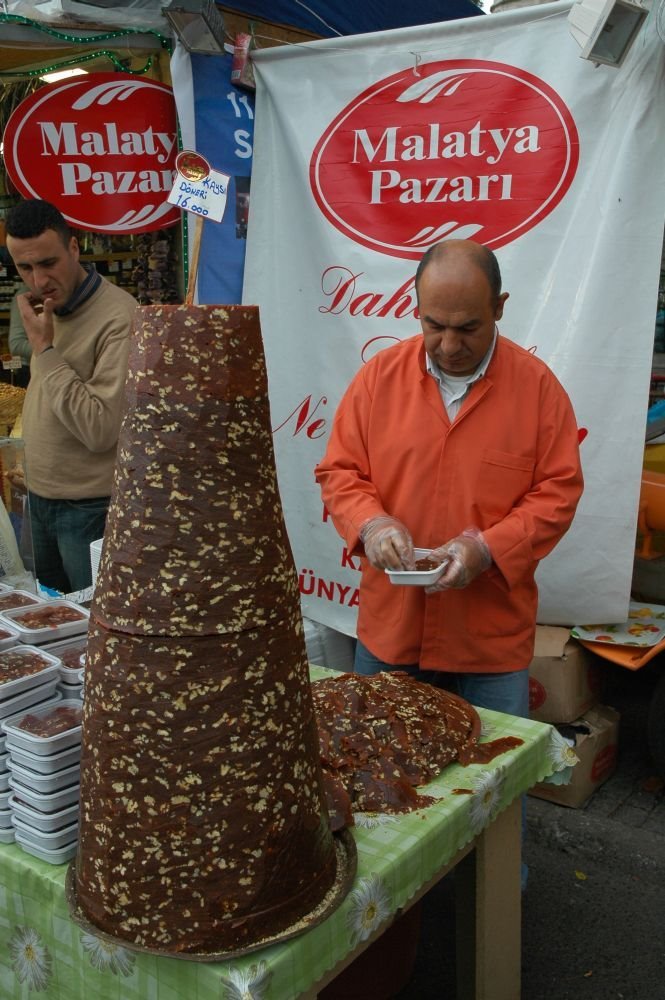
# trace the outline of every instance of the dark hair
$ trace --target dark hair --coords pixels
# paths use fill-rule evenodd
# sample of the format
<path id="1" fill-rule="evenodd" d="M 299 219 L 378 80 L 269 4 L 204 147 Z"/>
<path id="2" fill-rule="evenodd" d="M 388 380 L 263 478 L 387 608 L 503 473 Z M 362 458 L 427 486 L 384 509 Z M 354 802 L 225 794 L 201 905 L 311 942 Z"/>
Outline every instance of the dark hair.
<path id="1" fill-rule="evenodd" d="M 66 246 L 74 234 L 67 222 L 59 210 L 49 202 L 41 200 L 23 200 L 8 210 L 5 219 L 6 235 L 18 239 L 30 239 L 41 235 L 47 230 L 55 230 L 59 235 Z"/>
<path id="2" fill-rule="evenodd" d="M 485 275 L 489 284 L 492 297 L 496 302 L 501 294 L 502 282 L 498 260 L 493 252 L 483 245 L 469 242 L 469 258 Z M 415 288 L 417 293 L 419 282 L 425 269 L 431 262 L 444 258 L 447 252 L 454 246 L 459 246 L 459 241 L 452 241 L 452 245 L 445 240 L 432 246 L 425 252 L 418 265 L 415 277 Z"/>

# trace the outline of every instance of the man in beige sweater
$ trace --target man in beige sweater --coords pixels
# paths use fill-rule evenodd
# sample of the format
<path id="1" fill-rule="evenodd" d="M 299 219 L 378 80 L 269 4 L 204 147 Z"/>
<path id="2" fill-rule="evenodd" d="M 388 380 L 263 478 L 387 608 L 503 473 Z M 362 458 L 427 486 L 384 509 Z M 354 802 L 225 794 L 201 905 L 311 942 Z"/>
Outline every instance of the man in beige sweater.
<path id="1" fill-rule="evenodd" d="M 136 305 L 134 298 L 99 275 L 93 266 L 80 263 L 78 242 L 61 213 L 48 202 L 36 200 L 19 202 L 6 215 L 7 248 L 28 291 L 17 298 L 18 308 L 32 349 L 31 376 L 21 417 L 36 574 L 40 583 L 67 594 L 91 585 L 90 542 L 102 537 L 109 503 L 123 406 L 130 330 Z"/>

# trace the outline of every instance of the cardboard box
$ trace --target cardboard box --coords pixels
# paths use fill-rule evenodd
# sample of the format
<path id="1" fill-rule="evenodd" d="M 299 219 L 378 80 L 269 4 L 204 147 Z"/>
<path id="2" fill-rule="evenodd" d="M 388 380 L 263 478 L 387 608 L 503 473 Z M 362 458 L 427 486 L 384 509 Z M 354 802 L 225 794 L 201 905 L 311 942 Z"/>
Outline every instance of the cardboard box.
<path id="1" fill-rule="evenodd" d="M 575 739 L 574 750 L 580 761 L 572 768 L 570 784 L 555 785 L 542 782 L 530 789 L 530 795 L 573 808 L 582 807 L 600 785 L 604 783 L 616 769 L 620 714 L 610 706 L 596 705 L 573 723 L 557 727 L 564 737 Z"/>
<path id="2" fill-rule="evenodd" d="M 602 691 L 602 671 L 593 654 L 570 636 L 569 628 L 554 626 L 537 626 L 534 656 L 529 668 L 529 705 L 531 719 L 555 724 L 573 722 L 600 699 Z"/>

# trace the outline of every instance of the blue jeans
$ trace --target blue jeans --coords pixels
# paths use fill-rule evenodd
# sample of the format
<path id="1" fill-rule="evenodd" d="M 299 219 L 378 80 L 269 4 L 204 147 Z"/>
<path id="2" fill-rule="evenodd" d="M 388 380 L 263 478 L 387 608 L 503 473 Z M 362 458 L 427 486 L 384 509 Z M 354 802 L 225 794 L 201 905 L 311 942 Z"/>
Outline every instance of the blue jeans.
<path id="1" fill-rule="evenodd" d="M 378 673 L 382 670 L 403 670 L 416 678 L 450 690 L 476 706 L 525 718 L 529 718 L 529 701 L 528 670 L 513 671 L 505 673 L 484 673 L 472 674 L 426 670 L 420 670 L 418 664 L 402 665 L 392 665 L 381 661 L 357 639 L 354 668 L 356 673 L 367 675 Z"/>
<path id="2" fill-rule="evenodd" d="M 110 498 L 106 497 L 71 500 L 48 499 L 29 492 L 29 507 L 35 565 L 35 574 L 40 583 L 66 594 L 87 588 L 92 584 L 92 574 L 89 543 L 103 537 Z"/>

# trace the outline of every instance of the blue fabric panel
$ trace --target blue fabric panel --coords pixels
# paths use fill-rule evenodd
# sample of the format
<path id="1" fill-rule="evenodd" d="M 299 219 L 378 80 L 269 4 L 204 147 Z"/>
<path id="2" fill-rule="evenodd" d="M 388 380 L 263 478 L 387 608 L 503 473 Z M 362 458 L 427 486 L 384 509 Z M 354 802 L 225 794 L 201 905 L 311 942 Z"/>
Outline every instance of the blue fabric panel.
<path id="1" fill-rule="evenodd" d="M 191 58 L 195 108 L 196 150 L 205 156 L 212 168 L 231 176 L 226 209 L 222 222 L 204 221 L 198 278 L 198 299 L 201 304 L 235 304 L 241 302 L 249 195 L 254 118 L 254 95 L 231 85 L 231 55 L 209 56 L 193 54 Z"/>

